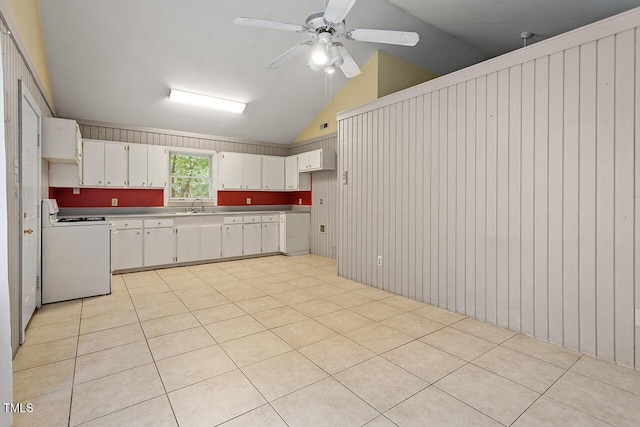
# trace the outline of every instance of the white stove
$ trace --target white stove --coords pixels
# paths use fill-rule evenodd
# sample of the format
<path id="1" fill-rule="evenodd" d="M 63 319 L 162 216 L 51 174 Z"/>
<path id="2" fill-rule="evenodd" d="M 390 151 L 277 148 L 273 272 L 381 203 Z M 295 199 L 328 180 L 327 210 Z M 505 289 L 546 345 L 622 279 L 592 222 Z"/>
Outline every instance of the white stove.
<path id="1" fill-rule="evenodd" d="M 58 218 L 58 205 L 55 199 L 44 199 L 42 205 L 42 303 L 50 303 L 111 293 L 111 223 L 103 217 Z"/>

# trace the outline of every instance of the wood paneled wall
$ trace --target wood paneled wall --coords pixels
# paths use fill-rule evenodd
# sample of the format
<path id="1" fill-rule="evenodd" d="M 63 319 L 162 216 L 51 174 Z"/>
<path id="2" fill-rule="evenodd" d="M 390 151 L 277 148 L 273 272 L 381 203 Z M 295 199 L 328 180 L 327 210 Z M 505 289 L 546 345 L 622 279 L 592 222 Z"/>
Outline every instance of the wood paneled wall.
<path id="1" fill-rule="evenodd" d="M 9 257 L 8 262 L 12 341 L 12 348 L 14 355 L 18 348 L 20 332 L 20 253 L 20 238 L 21 234 L 20 225 L 20 200 L 16 190 L 20 184 L 20 175 L 15 173 L 13 165 L 20 160 L 19 119 L 20 100 L 19 95 L 19 80 L 25 86 L 41 108 L 42 117 L 47 117 L 53 115 L 37 85 L 34 77 L 21 54 L 13 38 L 7 34 L 7 27 L 0 22 L 2 44 L 4 83 L 6 157 L 7 161 L 7 197 L 8 247 Z"/>
<path id="2" fill-rule="evenodd" d="M 329 258 L 336 259 L 337 217 L 337 171 L 318 171 L 312 173 L 312 194 L 311 217 L 311 253 Z M 296 143 L 289 147 L 289 155 L 297 154 L 318 149 L 329 149 L 336 152 L 337 138 L 335 134 L 308 142 Z M 320 225 L 325 225 L 325 232 L 320 232 Z"/>
<path id="3" fill-rule="evenodd" d="M 82 121 L 78 120 L 83 138 L 130 143 L 135 143 L 210 150 L 238 152 L 263 155 L 286 156 L 288 151 L 288 146 L 283 145 L 242 141 L 219 137 L 160 129 L 143 128 Z"/>
<path id="4" fill-rule="evenodd" d="M 348 170 L 349 184 L 339 186 L 338 266 L 340 275 L 630 367 L 640 368 L 640 328 L 634 324 L 634 306 L 640 308 L 640 49 L 640 10 L 635 10 L 415 87 L 338 116 L 339 173 Z M 383 256 L 383 267 L 376 267 L 376 256 Z"/>

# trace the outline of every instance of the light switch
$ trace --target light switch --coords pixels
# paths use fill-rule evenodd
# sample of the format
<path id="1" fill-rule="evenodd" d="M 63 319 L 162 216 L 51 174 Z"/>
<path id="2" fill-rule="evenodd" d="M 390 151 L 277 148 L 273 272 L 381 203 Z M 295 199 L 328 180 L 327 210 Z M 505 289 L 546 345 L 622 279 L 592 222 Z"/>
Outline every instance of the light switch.
<path id="1" fill-rule="evenodd" d="M 251 198 L 247 197 L 249 198 L 246 198 L 246 203 L 247 205 L 251 205 Z"/>
<path id="2" fill-rule="evenodd" d="M 118 206 L 118 199 L 116 198 L 112 198 L 111 205 L 112 206 Z"/>
<path id="3" fill-rule="evenodd" d="M 342 174 L 342 184 L 345 185 L 347 184 L 348 180 L 348 172 L 346 171 L 345 170 Z"/>

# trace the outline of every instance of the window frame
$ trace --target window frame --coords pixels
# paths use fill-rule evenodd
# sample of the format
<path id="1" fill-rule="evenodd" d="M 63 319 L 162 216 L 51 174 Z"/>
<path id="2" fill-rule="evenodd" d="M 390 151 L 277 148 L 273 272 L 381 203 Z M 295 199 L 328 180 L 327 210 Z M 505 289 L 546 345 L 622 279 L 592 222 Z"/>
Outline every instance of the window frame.
<path id="1" fill-rule="evenodd" d="M 165 189 L 165 206 L 191 206 L 197 200 L 202 200 L 204 206 L 217 206 L 217 152 L 208 150 L 188 149 L 176 148 L 168 148 L 167 185 Z M 172 197 L 172 178 L 181 176 L 171 174 L 171 160 L 174 155 L 190 156 L 197 157 L 209 157 L 209 175 L 208 177 L 210 185 L 209 190 L 209 197 L 195 198 Z M 183 177 L 186 178 L 199 178 L 197 177 Z"/>

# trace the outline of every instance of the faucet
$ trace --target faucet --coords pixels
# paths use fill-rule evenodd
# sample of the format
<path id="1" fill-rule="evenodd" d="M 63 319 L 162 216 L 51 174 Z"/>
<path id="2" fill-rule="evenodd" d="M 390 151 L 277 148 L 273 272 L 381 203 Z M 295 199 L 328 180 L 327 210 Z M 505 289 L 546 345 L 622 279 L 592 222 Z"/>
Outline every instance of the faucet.
<path id="1" fill-rule="evenodd" d="M 196 198 L 192 203 L 191 207 L 189 208 L 185 208 L 185 211 L 193 213 L 199 212 L 204 213 L 205 211 L 204 200 L 200 198 Z M 198 202 L 198 201 L 202 204 L 200 208 L 196 209 L 195 206 L 196 202 Z"/>

